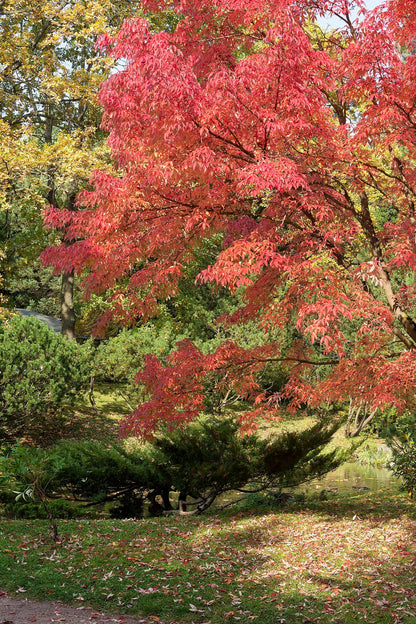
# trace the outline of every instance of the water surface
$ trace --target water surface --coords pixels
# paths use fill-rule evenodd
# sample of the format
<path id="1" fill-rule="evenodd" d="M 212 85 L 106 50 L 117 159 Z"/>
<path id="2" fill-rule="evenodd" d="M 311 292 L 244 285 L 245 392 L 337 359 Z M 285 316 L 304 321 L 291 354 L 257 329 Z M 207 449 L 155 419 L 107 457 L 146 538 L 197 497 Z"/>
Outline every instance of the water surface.
<path id="1" fill-rule="evenodd" d="M 369 489 L 374 491 L 387 488 L 392 486 L 395 487 L 400 487 L 400 480 L 395 477 L 391 471 L 385 468 L 362 465 L 356 462 L 349 462 L 340 466 L 335 470 L 328 474 L 323 478 L 314 480 L 297 488 L 300 491 L 311 493 L 324 489 L 342 491 L 350 491 L 354 489 Z"/>

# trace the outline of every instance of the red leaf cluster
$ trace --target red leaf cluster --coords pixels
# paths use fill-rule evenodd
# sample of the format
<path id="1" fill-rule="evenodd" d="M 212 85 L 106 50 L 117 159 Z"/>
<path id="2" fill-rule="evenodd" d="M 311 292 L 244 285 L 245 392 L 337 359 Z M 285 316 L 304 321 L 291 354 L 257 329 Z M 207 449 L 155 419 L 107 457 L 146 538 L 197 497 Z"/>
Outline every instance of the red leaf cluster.
<path id="1" fill-rule="evenodd" d="M 173 423 L 194 417 L 201 408 L 203 377 L 227 369 L 227 380 L 243 394 L 256 393 L 255 373 L 268 359 L 284 360 L 291 376 L 283 395 L 296 403 L 344 399 L 358 393 L 373 406 L 395 405 L 400 409 L 408 408 L 413 399 L 416 326 L 411 316 L 416 304 L 412 283 L 415 268 L 416 130 L 416 15 L 407 0 L 392 0 L 371 12 L 355 0 L 183 0 L 177 4 L 178 24 L 172 32 L 153 32 L 145 18 L 126 21 L 116 40 L 101 39 L 101 45 L 125 66 L 109 78 L 101 89 L 104 119 L 118 175 L 97 173 L 92 181 L 93 190 L 81 194 L 79 212 L 46 211 L 45 225 L 66 229 L 67 245 L 45 251 L 44 260 L 59 269 L 86 271 L 86 294 L 111 287 L 128 301 L 132 314 L 152 315 L 157 301 L 176 293 L 181 271 L 203 239 L 219 231 L 227 232 L 224 247 L 213 265 L 203 270 L 198 279 L 231 288 L 245 287 L 246 304 L 230 321 L 257 318 L 265 331 L 293 322 L 302 337 L 288 355 L 276 341 L 266 354 L 261 348 L 241 354 L 235 345 L 228 345 L 207 357 L 185 342 L 166 367 L 149 357 L 142 379 L 153 396 L 128 419 L 125 430 L 152 430 L 161 418 Z M 325 31 L 313 22 L 328 13 L 339 16 L 342 26 L 334 31 Z M 170 2 L 147 0 L 145 9 L 158 12 L 170 7 Z M 353 4 L 360 10 L 354 19 Z"/>

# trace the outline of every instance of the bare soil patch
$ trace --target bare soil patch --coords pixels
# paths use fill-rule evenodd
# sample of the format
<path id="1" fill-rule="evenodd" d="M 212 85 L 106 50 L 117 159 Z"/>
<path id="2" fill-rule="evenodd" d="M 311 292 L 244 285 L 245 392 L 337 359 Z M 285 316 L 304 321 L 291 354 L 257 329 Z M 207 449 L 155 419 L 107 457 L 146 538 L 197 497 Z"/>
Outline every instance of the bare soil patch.
<path id="1" fill-rule="evenodd" d="M 10 597 L 7 593 L 0 590 L 0 624 L 28 624 L 32 623 L 41 624 L 61 623 L 66 624 L 159 624 L 168 624 L 167 622 L 163 622 L 157 617 L 144 618 L 139 616 L 133 617 L 125 615 L 106 614 L 98 611 L 91 607 L 82 605 L 76 607 L 66 606 L 59 602 L 36 601 L 27 599 L 18 599 Z"/>

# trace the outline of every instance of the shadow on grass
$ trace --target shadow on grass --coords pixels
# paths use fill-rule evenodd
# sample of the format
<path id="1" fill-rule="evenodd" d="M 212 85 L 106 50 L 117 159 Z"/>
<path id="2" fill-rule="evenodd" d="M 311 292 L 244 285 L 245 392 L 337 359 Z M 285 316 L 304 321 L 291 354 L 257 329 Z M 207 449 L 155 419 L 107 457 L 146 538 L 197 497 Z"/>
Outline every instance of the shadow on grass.
<path id="1" fill-rule="evenodd" d="M 66 422 L 59 434 L 53 441 L 57 439 L 84 439 L 113 440 L 117 439 L 120 416 L 111 416 L 107 413 L 103 413 L 94 409 L 92 406 L 88 406 L 84 404 L 78 404 L 66 410 Z"/>
<path id="2" fill-rule="evenodd" d="M 135 405 L 135 397 L 129 395 L 124 384 L 112 383 L 96 383 L 94 389 L 94 396 L 95 408 L 90 402 L 87 395 L 69 407 L 66 412 L 67 423 L 64 431 L 61 432 L 60 438 L 66 438 L 108 440 L 116 440 L 118 436 L 119 423 L 123 416 L 127 415 Z"/>
<path id="3" fill-rule="evenodd" d="M 370 553 L 363 552 L 363 556 L 359 557 L 359 552 L 353 557 L 349 567 L 344 570 L 335 578 L 329 574 L 310 574 L 307 583 L 321 590 L 327 597 L 324 603 L 324 609 L 334 614 L 338 612 L 339 619 L 332 618 L 332 621 L 346 622 L 363 621 L 376 624 L 382 623 L 413 624 L 416 620 L 416 609 L 414 589 L 415 565 L 415 556 L 407 552 L 404 545 L 397 544 L 398 553 L 396 557 L 404 557 L 402 561 L 384 554 L 381 550 Z M 414 531 L 409 538 L 414 540 Z"/>
<path id="4" fill-rule="evenodd" d="M 134 401 L 138 399 L 132 393 L 130 388 L 128 388 L 126 384 L 116 383 L 96 383 L 94 386 L 94 396 L 98 409 L 105 414 L 109 415 L 113 414 L 124 415 L 130 413 L 135 406 Z"/>

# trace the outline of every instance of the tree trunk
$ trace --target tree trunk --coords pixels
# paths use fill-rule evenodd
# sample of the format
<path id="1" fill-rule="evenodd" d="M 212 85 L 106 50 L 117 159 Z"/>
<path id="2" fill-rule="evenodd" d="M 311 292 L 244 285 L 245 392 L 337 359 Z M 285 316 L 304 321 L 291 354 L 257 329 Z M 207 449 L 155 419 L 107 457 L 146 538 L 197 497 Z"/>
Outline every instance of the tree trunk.
<path id="1" fill-rule="evenodd" d="M 74 278 L 74 272 L 72 271 L 68 273 L 62 272 L 61 293 L 61 312 L 62 328 L 61 332 L 63 336 L 66 336 L 69 340 L 73 340 L 75 337 L 75 316 L 73 300 Z"/>
<path id="2" fill-rule="evenodd" d="M 161 496 L 163 501 L 164 509 L 167 510 L 172 510 L 172 507 L 169 496 L 170 490 L 169 488 L 162 488 L 161 492 Z"/>
<path id="3" fill-rule="evenodd" d="M 376 232 L 370 212 L 368 198 L 366 194 L 362 193 L 360 197 L 361 209 L 359 220 L 369 243 L 374 259 L 378 261 L 378 269 L 381 280 L 381 285 L 391 310 L 394 316 L 399 322 L 411 340 L 409 340 L 396 332 L 394 332 L 404 343 L 408 349 L 414 349 L 416 346 L 416 323 L 401 307 L 394 292 L 392 282 L 389 274 L 384 265 L 384 257 L 380 242 Z"/>
<path id="4" fill-rule="evenodd" d="M 71 340 L 75 338 L 75 314 L 73 297 L 74 289 L 74 270 L 62 273 L 61 286 L 61 310 L 62 330 L 62 334 Z M 75 204 L 76 198 L 76 193 L 70 193 L 67 199 L 67 210 L 76 210 Z"/>
<path id="5" fill-rule="evenodd" d="M 374 418 L 377 412 L 378 407 L 369 409 L 365 403 L 361 402 L 357 402 L 351 399 L 350 400 L 348 418 L 345 427 L 345 436 L 348 438 L 352 438 L 358 436 L 361 432 Z"/>
<path id="6" fill-rule="evenodd" d="M 61 279 L 61 317 L 62 325 L 61 334 L 71 340 L 75 339 L 75 315 L 73 301 L 74 277 L 74 271 L 67 273 L 63 272 Z M 46 144 L 52 144 L 53 140 L 53 127 L 54 123 L 53 110 L 52 105 L 47 105 L 45 110 L 47 114 L 46 118 L 44 139 Z M 59 207 L 57 202 L 55 184 L 55 177 L 53 168 L 49 167 L 47 172 L 49 188 L 47 198 L 50 204 L 57 208 Z M 68 209 L 74 209 L 75 199 L 75 195 L 71 194 L 68 199 Z"/>

